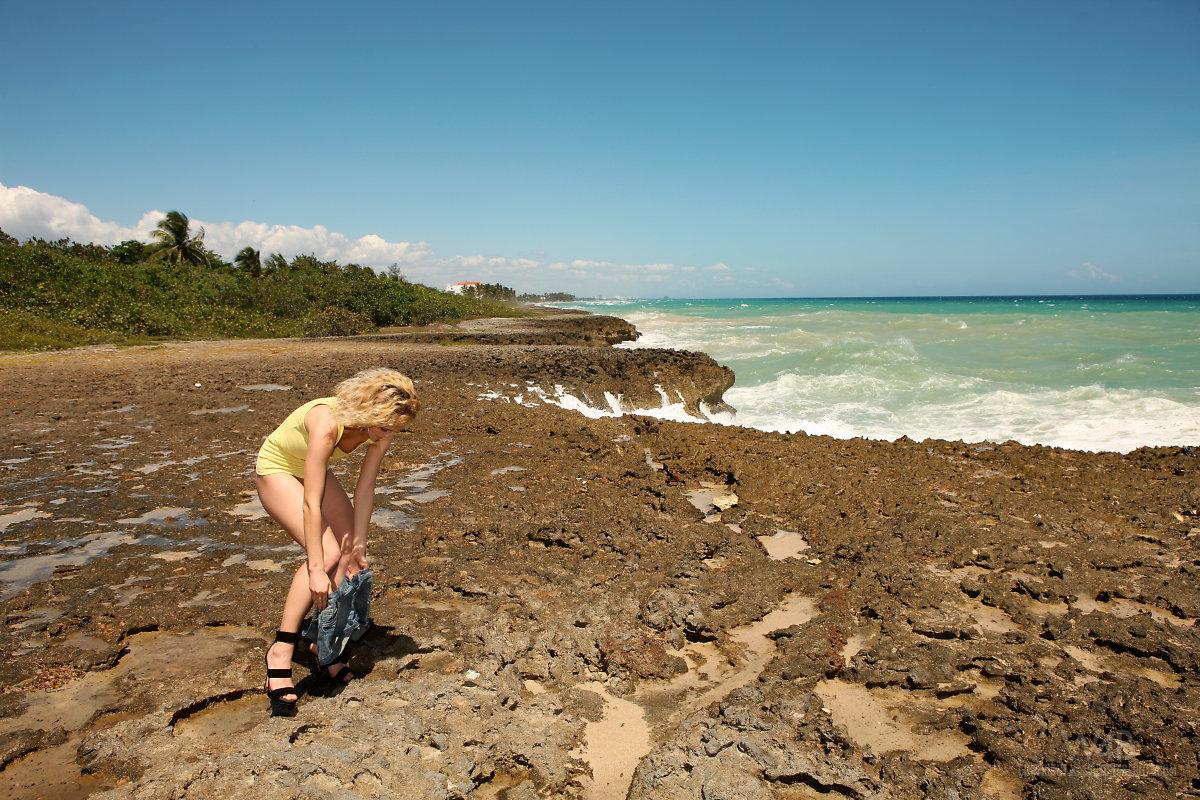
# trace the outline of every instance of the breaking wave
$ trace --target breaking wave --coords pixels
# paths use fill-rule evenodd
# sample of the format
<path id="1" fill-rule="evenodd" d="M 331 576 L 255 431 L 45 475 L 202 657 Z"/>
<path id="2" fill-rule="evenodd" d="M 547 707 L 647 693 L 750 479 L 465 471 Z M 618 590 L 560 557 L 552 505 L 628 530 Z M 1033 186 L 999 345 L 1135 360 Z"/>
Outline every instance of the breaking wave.
<path id="1" fill-rule="evenodd" d="M 901 437 L 1042 444 L 1082 450 L 1127 452 L 1140 446 L 1200 445 L 1200 304 L 1193 298 L 989 298 L 913 301 L 662 301 L 612 302 L 594 310 L 627 318 L 644 335 L 620 347 L 661 347 L 702 351 L 735 370 L 737 381 L 724 397 L 737 411 L 736 415 L 706 415 L 706 421 L 773 431 L 889 439 Z M 701 421 L 665 400 L 663 408 L 636 412 L 664 418 Z M 549 400 L 566 408 L 585 405 L 566 394 Z M 615 414 L 620 411 L 575 408 L 583 413 Z"/>

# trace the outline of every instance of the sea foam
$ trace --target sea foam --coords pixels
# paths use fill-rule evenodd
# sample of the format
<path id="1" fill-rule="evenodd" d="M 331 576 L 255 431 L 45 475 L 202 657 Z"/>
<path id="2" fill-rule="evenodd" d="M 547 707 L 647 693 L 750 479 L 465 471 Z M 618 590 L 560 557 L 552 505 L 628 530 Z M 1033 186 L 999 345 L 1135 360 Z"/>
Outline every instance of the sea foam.
<path id="1" fill-rule="evenodd" d="M 643 336 L 621 348 L 661 347 L 702 351 L 735 370 L 737 382 L 724 396 L 738 413 L 689 416 L 678 402 L 635 412 L 666 418 L 739 425 L 764 430 L 892 440 L 902 436 L 970 441 L 1014 441 L 1084 450 L 1126 452 L 1141 446 L 1200 445 L 1200 298 L 984 298 L 910 301 L 874 300 L 844 301 L 642 301 L 606 305 L 600 313 L 618 314 L 636 326 Z M 583 410 L 579 398 L 556 397 L 553 403 L 588 413 L 619 414 L 611 408 Z"/>

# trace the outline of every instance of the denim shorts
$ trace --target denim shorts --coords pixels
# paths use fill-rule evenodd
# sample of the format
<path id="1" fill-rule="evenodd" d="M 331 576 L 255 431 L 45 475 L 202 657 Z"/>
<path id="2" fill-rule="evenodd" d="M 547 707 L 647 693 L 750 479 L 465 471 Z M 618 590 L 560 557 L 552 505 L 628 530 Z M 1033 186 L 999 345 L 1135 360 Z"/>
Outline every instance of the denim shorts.
<path id="1" fill-rule="evenodd" d="M 370 607 L 372 583 L 370 568 L 359 571 L 354 576 L 344 578 L 341 584 L 329 596 L 327 606 L 319 614 L 315 611 L 306 622 L 302 633 L 305 638 L 317 643 L 317 655 L 320 666 L 327 667 L 338 662 L 349 644 L 362 638 L 370 628 Z"/>

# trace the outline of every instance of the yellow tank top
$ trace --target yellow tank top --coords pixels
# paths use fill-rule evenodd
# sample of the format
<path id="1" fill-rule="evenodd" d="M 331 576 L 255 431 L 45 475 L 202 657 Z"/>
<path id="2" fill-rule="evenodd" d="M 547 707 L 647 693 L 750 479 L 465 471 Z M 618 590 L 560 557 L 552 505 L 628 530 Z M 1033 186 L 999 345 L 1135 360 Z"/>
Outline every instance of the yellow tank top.
<path id="1" fill-rule="evenodd" d="M 308 448 L 309 438 L 304 421 L 306 414 L 316 405 L 326 405 L 336 409 L 336 397 L 326 397 L 309 401 L 293 411 L 265 440 L 258 453 L 256 472 L 260 475 L 287 473 L 300 478 L 304 478 L 304 463 Z M 335 446 L 329 459 L 330 463 L 345 459 L 349 454 Z M 340 422 L 337 426 L 338 442 L 343 435 L 344 427 Z"/>

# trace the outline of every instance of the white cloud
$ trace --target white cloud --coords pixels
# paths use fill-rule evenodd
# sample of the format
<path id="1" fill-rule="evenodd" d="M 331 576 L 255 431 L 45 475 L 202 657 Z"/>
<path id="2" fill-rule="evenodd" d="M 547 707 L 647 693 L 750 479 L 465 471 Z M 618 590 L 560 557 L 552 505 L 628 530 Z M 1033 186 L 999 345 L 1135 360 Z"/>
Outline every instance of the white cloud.
<path id="1" fill-rule="evenodd" d="M 750 270 L 720 262 L 705 266 L 664 262 L 629 264 L 584 258 L 549 260 L 539 251 L 527 251 L 536 257 L 510 257 L 499 255 L 468 255 L 438 256 L 425 241 L 389 241 L 376 234 L 353 237 L 318 224 L 310 228 L 253 221 L 215 222 L 193 219 L 192 223 L 205 229 L 205 244 L 228 260 L 248 245 L 264 253 L 279 252 L 288 257 L 311 253 L 322 259 L 380 267 L 398 263 L 410 279 L 438 287 L 460 279 L 503 283 L 523 291 L 569 291 L 583 295 L 637 295 L 640 289 L 656 288 L 656 294 L 670 277 L 685 273 L 692 277 L 686 289 L 701 294 L 714 291 Z M 11 187 L 0 184 L 0 229 L 20 239 L 35 237 L 50 239 L 66 238 L 110 246 L 128 239 L 147 240 L 165 211 L 147 210 L 132 226 L 100 219 L 84 205 L 23 186 Z M 1085 274 L 1093 279 L 1118 280 L 1090 264 L 1084 264 Z"/>
<path id="2" fill-rule="evenodd" d="M 1067 272 L 1068 277 L 1093 281 L 1118 282 L 1122 279 L 1120 276 L 1114 273 L 1108 272 L 1090 262 L 1084 262 L 1078 267 Z"/>
<path id="3" fill-rule="evenodd" d="M 289 257 L 302 254 L 315 254 L 318 258 L 378 266 L 413 262 L 428 256 L 431 251 L 425 242 L 390 242 L 373 233 L 355 239 L 320 225 L 311 228 L 254 222 L 210 222 L 193 219 L 194 224 L 205 229 L 205 245 L 225 258 L 232 258 L 242 247 L 251 246 L 266 253 L 279 252 Z M 0 229 L 20 239 L 39 237 L 49 239 L 67 238 L 109 246 L 128 239 L 148 240 L 150 233 L 166 212 L 159 210 L 147 211 L 133 227 L 99 219 L 83 205 L 23 186 L 11 187 L 0 184 Z"/>
<path id="4" fill-rule="evenodd" d="M 113 222 L 100 220 L 84 205 L 22 186 L 10 187 L 0 184 L 0 229 L 19 239 L 37 237 L 53 240 L 65 238 L 111 246 L 126 239 L 145 238 L 165 213 L 158 211 L 147 212 L 133 227 L 125 227 Z"/>
<path id="5" fill-rule="evenodd" d="M 498 256 L 469 255 L 471 256 L 457 256 L 437 260 L 438 265 L 453 268 L 483 269 L 488 271 L 505 270 L 527 270 L 540 266 L 541 262 L 527 258 L 510 258 Z"/>
<path id="6" fill-rule="evenodd" d="M 355 239 L 321 225 L 306 228 L 292 225 L 266 224 L 252 221 L 211 223 L 196 220 L 206 231 L 205 242 L 208 247 L 229 259 L 243 247 L 251 246 L 265 254 L 276 251 L 288 257 L 303 254 L 313 254 L 320 259 L 379 266 L 417 261 L 431 252 L 426 242 L 390 242 L 375 234 L 368 234 Z"/>

